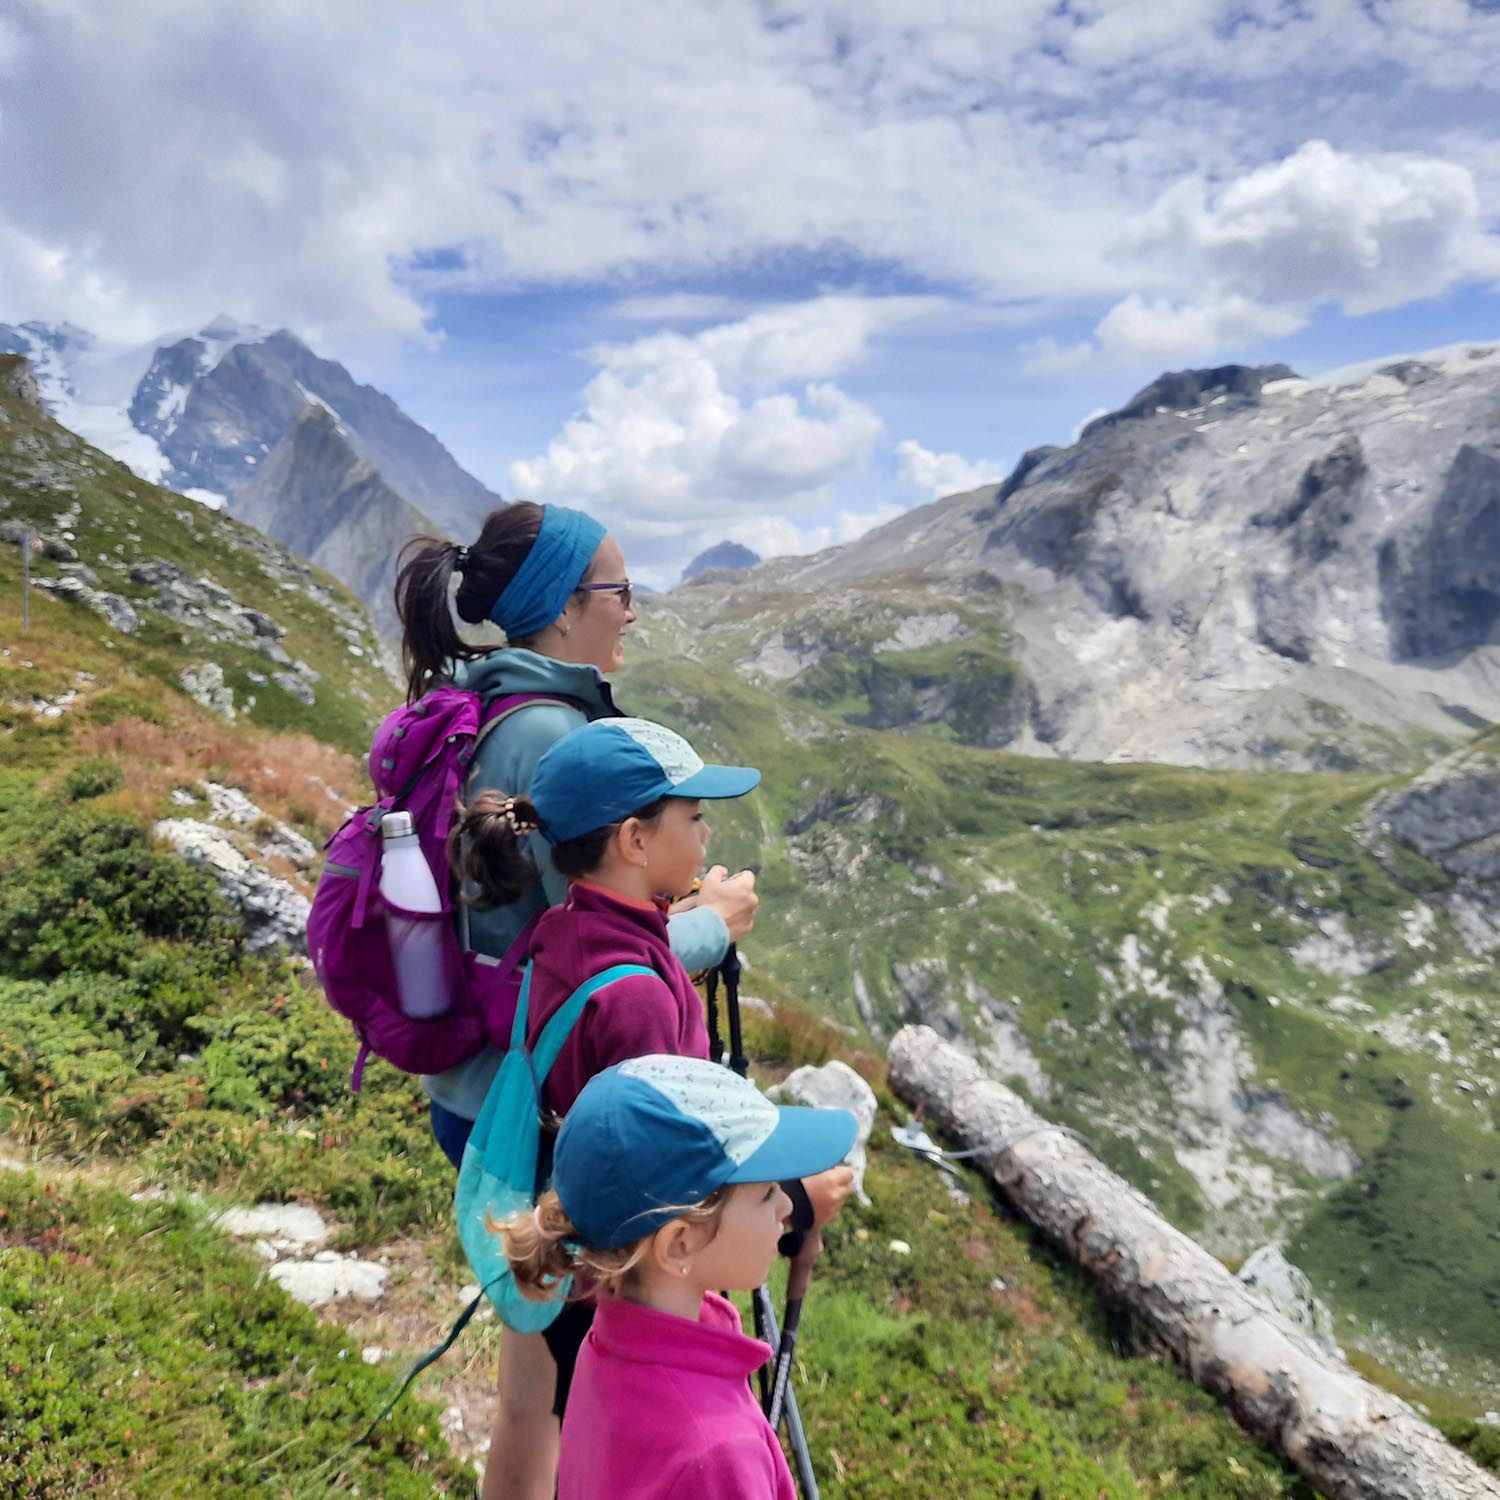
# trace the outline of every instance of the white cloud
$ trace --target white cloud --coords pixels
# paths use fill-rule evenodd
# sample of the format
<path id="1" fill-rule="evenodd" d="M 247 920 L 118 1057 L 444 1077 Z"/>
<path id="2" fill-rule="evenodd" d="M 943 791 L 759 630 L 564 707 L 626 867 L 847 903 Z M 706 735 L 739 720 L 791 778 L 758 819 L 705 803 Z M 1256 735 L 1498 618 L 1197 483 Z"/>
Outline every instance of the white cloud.
<path id="1" fill-rule="evenodd" d="M 702 293 L 666 293 L 622 298 L 610 308 L 610 316 L 621 321 L 629 322 L 669 324 L 706 322 L 731 318 L 744 312 L 744 306 L 738 299 L 725 295 Z"/>
<path id="2" fill-rule="evenodd" d="M 1345 152 L 1314 139 L 1283 160 L 1246 173 L 1215 192 L 1200 178 L 1189 178 L 1172 189 L 1126 231 L 1125 246 L 1147 262 L 1172 262 L 1242 294 L 1247 305 L 1310 307 L 1333 302 L 1358 315 L 1436 294 L 1465 279 L 1500 275 L 1500 238 L 1488 230 L 1470 169 L 1424 155 Z"/>
<path id="3" fill-rule="evenodd" d="M 710 328 L 694 336 L 659 334 L 593 351 L 600 368 L 582 392 L 582 409 L 539 456 L 511 466 L 512 492 L 533 498 L 571 501 L 595 510 L 625 537 L 654 541 L 653 553 L 685 552 L 708 532 L 779 551 L 806 550 L 845 536 L 859 523 L 846 517 L 805 526 L 786 519 L 793 513 L 818 513 L 829 505 L 834 483 L 859 471 L 884 432 L 879 416 L 826 379 L 860 360 L 876 333 L 919 315 L 929 305 L 919 300 L 827 297 Z"/>
<path id="4" fill-rule="evenodd" d="M 904 508 L 895 504 L 887 504 L 870 511 L 838 511 L 831 520 L 818 524 L 802 525 L 790 516 L 767 516 L 735 523 L 724 534 L 728 539 L 752 548 L 763 558 L 788 555 L 802 555 L 853 541 L 867 532 L 904 514 Z"/>
<path id="5" fill-rule="evenodd" d="M 246 318 L 337 338 L 418 332 L 438 291 L 616 279 L 647 271 L 654 286 L 684 271 L 729 276 L 769 258 L 841 256 L 1005 299 L 1147 296 L 1191 300 L 1182 279 L 1134 274 L 1108 251 L 1115 226 L 1155 204 L 1227 269 L 1247 232 L 1257 244 L 1269 202 L 1298 193 L 1297 221 L 1314 229 L 1317 195 L 1331 189 L 1346 242 L 1327 247 L 1340 288 L 1362 238 L 1348 195 L 1374 186 L 1375 238 L 1386 265 L 1445 264 L 1465 247 L 1442 230 L 1464 214 L 1462 170 L 1487 147 L 1482 129 L 1453 134 L 1453 122 L 1488 117 L 1500 79 L 1500 18 L 1448 0 L 1375 8 L 1334 0 L 1091 0 L 923 5 L 914 0 L 810 0 L 797 8 L 690 0 L 564 0 L 530 10 L 465 3 L 419 8 L 330 0 L 315 6 L 224 0 L 74 0 L 8 14 L 0 41 L 0 217 L 14 232 L 0 254 L 0 316 L 77 314 L 77 285 L 92 277 L 105 335 L 196 324 L 229 302 Z M 1437 159 L 1440 143 L 1459 152 L 1450 175 L 1378 167 L 1372 179 L 1262 168 L 1268 144 L 1329 129 L 1373 152 L 1399 141 Z M 1412 277 L 1373 271 L 1352 294 L 1351 307 L 1400 296 Z M 1239 185 L 1219 195 L 1160 197 L 1193 170 Z M 1427 214 L 1402 226 L 1381 192 L 1385 180 Z M 59 280 L 14 246 L 30 245 L 67 268 Z M 1249 258 L 1269 278 L 1270 248 Z"/>
<path id="6" fill-rule="evenodd" d="M 1467 281 L 1500 278 L 1500 238 L 1488 228 L 1473 174 L 1467 167 L 1417 154 L 1342 152 L 1316 139 L 1279 162 L 1254 169 L 1214 190 L 1196 174 L 1176 184 L 1126 227 L 1118 243 L 1145 278 L 1200 289 L 1188 298 L 1132 293 L 1113 305 L 1096 326 L 1092 340 L 1067 345 L 1045 336 L 1025 346 L 1029 370 L 1065 374 L 1092 363 L 1119 364 L 1200 357 L 1248 347 L 1298 331 L 1317 308 L 1334 304 L 1350 315 L 1360 315 L 1437 295 Z"/>
<path id="7" fill-rule="evenodd" d="M 971 490 L 1003 480 L 1010 466 L 999 461 L 983 460 L 972 462 L 955 453 L 934 453 L 910 438 L 896 445 L 902 479 L 931 499 Z"/>

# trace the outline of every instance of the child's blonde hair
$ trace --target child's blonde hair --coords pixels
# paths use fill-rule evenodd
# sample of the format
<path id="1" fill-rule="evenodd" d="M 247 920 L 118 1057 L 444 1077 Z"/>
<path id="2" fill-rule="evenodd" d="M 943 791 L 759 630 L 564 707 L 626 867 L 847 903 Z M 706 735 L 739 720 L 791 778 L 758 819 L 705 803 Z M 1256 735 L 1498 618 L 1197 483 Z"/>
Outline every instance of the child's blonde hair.
<path id="1" fill-rule="evenodd" d="M 589 1274 L 591 1285 L 575 1289 L 574 1295 L 589 1295 L 596 1288 L 616 1293 L 629 1283 L 645 1259 L 656 1229 L 627 1245 L 612 1249 L 601 1249 L 581 1244 L 555 1190 L 545 1190 L 532 1212 L 520 1214 L 501 1225 L 490 1225 L 503 1236 L 503 1246 L 517 1288 L 531 1301 L 549 1301 L 557 1296 L 562 1279 L 583 1270 Z M 695 1226 L 708 1226 L 712 1239 L 732 1188 L 725 1185 L 700 1202 L 671 1210 L 673 1216 Z"/>

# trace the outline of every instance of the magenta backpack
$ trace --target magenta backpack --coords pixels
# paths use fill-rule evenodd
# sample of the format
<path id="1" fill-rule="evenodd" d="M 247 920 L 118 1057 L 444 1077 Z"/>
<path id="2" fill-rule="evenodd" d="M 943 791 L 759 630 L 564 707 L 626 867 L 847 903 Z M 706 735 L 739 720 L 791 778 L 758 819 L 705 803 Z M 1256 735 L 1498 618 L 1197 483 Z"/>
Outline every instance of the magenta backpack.
<path id="1" fill-rule="evenodd" d="M 454 885 L 445 848 L 469 764 L 485 734 L 510 713 L 536 701 L 578 705 L 547 694 L 504 695 L 485 705 L 477 693 L 445 685 L 387 716 L 377 732 L 369 755 L 369 770 L 378 801 L 353 813 L 330 841 L 308 919 L 308 951 L 329 1004 L 352 1023 L 361 1043 L 349 1086 L 358 1093 L 367 1056 L 371 1051 L 407 1073 L 440 1073 L 492 1045 L 506 1047 L 517 1004 L 521 974 L 535 917 L 499 959 L 463 949 L 454 912 Z M 397 808 L 409 812 L 444 905 L 440 914 L 401 912 L 404 918 L 441 923 L 455 993 L 447 1013 L 431 1019 L 413 1019 L 401 1010 L 379 888 L 383 815 Z"/>

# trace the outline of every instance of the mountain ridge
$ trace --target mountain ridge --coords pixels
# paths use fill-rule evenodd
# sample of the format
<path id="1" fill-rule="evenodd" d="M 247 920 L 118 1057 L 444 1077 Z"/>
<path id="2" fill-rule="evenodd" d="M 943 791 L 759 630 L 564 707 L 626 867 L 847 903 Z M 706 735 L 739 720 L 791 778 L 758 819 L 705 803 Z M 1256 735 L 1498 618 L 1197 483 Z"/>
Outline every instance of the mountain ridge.
<path id="1" fill-rule="evenodd" d="M 773 558 L 731 579 L 694 582 L 694 613 L 741 638 L 743 670 L 789 674 L 835 669 L 846 629 L 880 592 L 880 578 L 928 579 L 936 619 L 963 593 L 976 617 L 959 631 L 1005 643 L 1018 707 L 1008 745 L 1026 753 L 1202 765 L 1415 767 L 1460 743 L 1475 724 L 1500 721 L 1500 451 L 1492 414 L 1500 398 L 1500 345 L 1474 343 L 1302 380 L 1269 370 L 1183 372 L 1203 406 L 1153 405 L 1125 419 L 1097 421 L 1071 447 L 1030 450 L 1005 482 L 938 499 L 839 547 L 805 557 Z M 1126 412 L 1179 377 L 1163 376 L 1121 410 Z M 753 624 L 746 613 L 755 596 L 766 604 Z"/>

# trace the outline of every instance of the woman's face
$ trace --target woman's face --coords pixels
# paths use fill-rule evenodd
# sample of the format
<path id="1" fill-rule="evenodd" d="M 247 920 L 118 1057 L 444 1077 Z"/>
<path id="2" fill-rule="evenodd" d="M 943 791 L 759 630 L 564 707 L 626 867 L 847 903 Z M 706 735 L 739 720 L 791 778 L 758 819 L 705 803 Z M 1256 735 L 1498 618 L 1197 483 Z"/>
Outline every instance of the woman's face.
<path id="1" fill-rule="evenodd" d="M 615 672 L 623 662 L 625 633 L 638 616 L 635 606 L 621 591 L 599 589 L 576 594 L 564 615 L 570 627 L 555 654 L 564 660 L 594 666 L 603 673 Z M 596 551 L 582 582 L 586 584 L 626 583 L 627 575 L 622 550 L 614 538 L 607 534 Z"/>
<path id="2" fill-rule="evenodd" d="M 694 879 L 700 872 L 704 863 L 710 830 L 701 812 L 701 804 L 697 799 L 673 798 L 669 800 L 653 824 L 643 824 L 641 836 L 647 859 L 646 871 L 653 892 L 677 899 L 690 893 Z"/>

